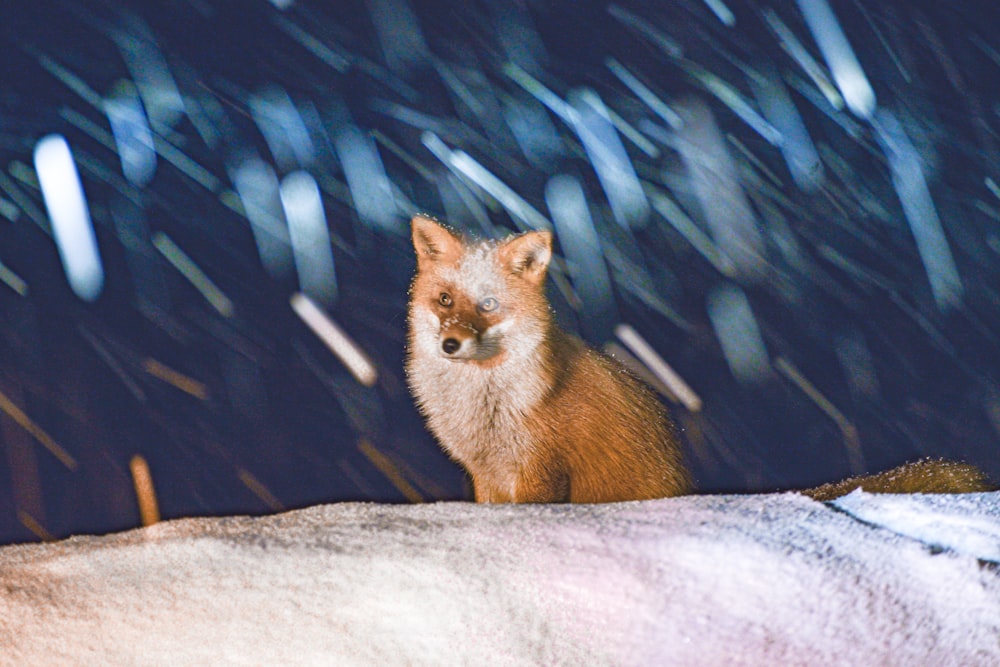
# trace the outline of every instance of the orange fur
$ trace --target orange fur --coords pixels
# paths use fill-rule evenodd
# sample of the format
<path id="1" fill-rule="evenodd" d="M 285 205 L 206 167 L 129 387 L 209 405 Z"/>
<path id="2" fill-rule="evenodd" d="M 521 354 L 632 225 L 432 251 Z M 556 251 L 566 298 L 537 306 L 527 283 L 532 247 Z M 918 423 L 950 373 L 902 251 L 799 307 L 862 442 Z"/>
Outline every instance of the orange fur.
<path id="1" fill-rule="evenodd" d="M 691 490 L 677 439 L 660 404 L 646 387 L 613 360 L 593 350 L 555 325 L 545 293 L 545 277 L 551 254 L 551 234 L 535 231 L 498 242 L 467 243 L 433 220 L 417 216 L 413 221 L 413 240 L 419 265 L 411 288 L 408 378 L 420 408 L 444 449 L 470 473 L 478 502 L 608 502 L 674 496 Z"/>

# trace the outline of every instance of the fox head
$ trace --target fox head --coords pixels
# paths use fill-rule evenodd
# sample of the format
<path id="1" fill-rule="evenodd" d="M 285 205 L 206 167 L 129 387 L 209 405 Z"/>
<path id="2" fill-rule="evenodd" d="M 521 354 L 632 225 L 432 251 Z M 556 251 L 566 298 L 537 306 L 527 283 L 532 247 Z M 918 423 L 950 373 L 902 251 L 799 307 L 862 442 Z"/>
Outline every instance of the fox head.
<path id="1" fill-rule="evenodd" d="M 545 294 L 545 279 L 551 256 L 551 233 L 535 231 L 511 237 L 499 242 L 466 242 L 442 225 L 426 217 L 418 216 L 412 219 L 412 238 L 417 259 L 417 271 L 410 293 L 410 318 L 412 354 L 436 356 L 447 361 L 470 363 L 486 367 L 494 366 L 510 356 L 530 354 L 546 336 L 551 316 Z"/>

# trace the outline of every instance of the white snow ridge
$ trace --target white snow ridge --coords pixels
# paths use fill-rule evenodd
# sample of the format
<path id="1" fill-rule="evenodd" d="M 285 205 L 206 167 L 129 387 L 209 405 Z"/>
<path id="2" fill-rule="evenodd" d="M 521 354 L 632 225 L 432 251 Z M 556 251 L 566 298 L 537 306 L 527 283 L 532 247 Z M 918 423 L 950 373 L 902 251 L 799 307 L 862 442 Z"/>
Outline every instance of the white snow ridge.
<path id="1" fill-rule="evenodd" d="M 701 496 L 608 505 L 342 504 L 315 507 L 274 516 L 186 519 L 103 537 L 76 537 L 58 543 L 0 547 L 0 665 L 1000 665 L 1000 577 L 994 562 L 1000 530 L 1000 495 L 877 497 L 862 493 L 837 502 L 839 510 L 794 494 L 746 496 Z"/>

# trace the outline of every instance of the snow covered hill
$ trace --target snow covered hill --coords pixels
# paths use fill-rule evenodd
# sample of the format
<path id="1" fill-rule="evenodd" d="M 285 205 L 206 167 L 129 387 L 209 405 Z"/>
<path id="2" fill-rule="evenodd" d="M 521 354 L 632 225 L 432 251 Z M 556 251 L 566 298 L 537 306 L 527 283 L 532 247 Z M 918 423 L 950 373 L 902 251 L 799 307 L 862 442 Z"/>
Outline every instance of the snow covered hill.
<path id="1" fill-rule="evenodd" d="M 857 492 L 832 504 L 821 504 L 797 495 L 706 496 L 595 506 L 491 506 L 457 503 L 398 506 L 370 504 L 326 505 L 274 516 L 186 519 L 104 537 L 77 537 L 57 543 L 0 548 L 0 662 L 4 665 L 530 665 L 722 665 L 727 664 L 1000 665 L 1000 493 L 959 496 L 877 496 Z"/>

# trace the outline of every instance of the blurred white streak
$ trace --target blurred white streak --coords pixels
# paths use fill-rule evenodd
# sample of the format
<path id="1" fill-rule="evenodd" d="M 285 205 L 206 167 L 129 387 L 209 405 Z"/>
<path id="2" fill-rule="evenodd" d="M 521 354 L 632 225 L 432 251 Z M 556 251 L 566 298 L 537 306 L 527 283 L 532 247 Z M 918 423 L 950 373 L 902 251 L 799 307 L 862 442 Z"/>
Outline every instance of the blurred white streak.
<path id="1" fill-rule="evenodd" d="M 736 276 L 752 279 L 758 279 L 765 269 L 763 240 L 758 229 L 755 216 L 747 200 L 738 177 L 738 170 L 729 153 L 709 108 L 698 98 L 690 98 L 677 107 L 685 124 L 677 134 L 677 148 L 681 154 L 694 193 L 701 206 L 713 238 L 723 260 L 732 265 Z"/>
<path id="2" fill-rule="evenodd" d="M 575 110 L 568 103 L 522 68 L 513 63 L 506 63 L 503 67 L 503 73 L 511 79 L 572 127 L 575 121 Z"/>
<path id="3" fill-rule="evenodd" d="M 627 139 L 649 157 L 655 160 L 659 158 L 660 154 L 660 150 L 653 142 L 648 139 L 637 129 L 613 110 L 605 107 L 608 119 L 619 133 Z"/>
<path id="4" fill-rule="evenodd" d="M 476 196 L 467 182 L 457 176 L 449 170 L 442 170 L 441 174 L 436 181 L 447 219 L 455 223 L 472 218 L 485 233 L 488 237 L 492 236 L 493 227 L 486 208 Z"/>
<path id="5" fill-rule="evenodd" d="M 893 183 L 913 235 L 938 308 L 943 311 L 961 306 L 964 291 L 957 267 L 928 188 L 923 169 L 920 155 L 902 127 L 890 111 L 882 109 L 877 113 L 873 123 L 877 138 L 889 162 Z"/>
<path id="6" fill-rule="evenodd" d="M 159 126 L 166 128 L 172 127 L 179 119 L 184 112 L 183 99 L 166 62 L 156 43 L 152 32 L 144 22 L 135 15 L 128 15 L 123 18 L 128 24 L 128 30 L 114 31 L 112 34 L 141 97 L 153 129 L 159 131 Z"/>
<path id="7" fill-rule="evenodd" d="M 521 223 L 522 228 L 540 230 L 549 230 L 553 226 L 547 219 L 506 184 L 467 154 L 460 150 L 453 151 L 434 133 L 424 132 L 421 138 L 422 144 L 446 166 L 458 175 L 466 177 L 498 201 L 516 221 Z"/>
<path id="8" fill-rule="evenodd" d="M 549 59 L 545 47 L 526 4 L 518 2 L 509 3 L 503 2 L 489 2 L 485 4 L 489 11 L 496 29 L 496 36 L 507 59 L 531 71 L 541 71 Z"/>
<path id="9" fill-rule="evenodd" d="M 641 361 L 636 356 L 620 343 L 614 340 L 610 340 L 601 347 L 603 352 L 616 360 L 624 366 L 635 376 L 673 404 L 681 404 L 680 400 L 674 392 Z"/>
<path id="10" fill-rule="evenodd" d="M 843 108 L 844 100 L 829 79 L 824 71 L 787 25 L 783 22 L 773 10 L 766 8 L 762 10 L 763 18 L 778 38 L 783 50 L 796 61 L 826 98 L 829 103 L 834 109 L 839 110 Z"/>
<path id="11" fill-rule="evenodd" d="M 138 187 L 144 187 L 152 180 L 156 167 L 156 155 L 153 143 L 153 137 L 135 87 L 130 81 L 122 80 L 115 85 L 104 103 L 104 108 L 110 124 L 121 162 L 123 175 L 129 182 Z"/>
<path id="12" fill-rule="evenodd" d="M 671 198 L 650 186 L 647 190 L 653 209 L 661 215 L 707 260 L 723 275 L 730 277 L 734 276 L 734 269 L 732 263 L 724 256 L 719 251 L 715 244 Z"/>
<path id="13" fill-rule="evenodd" d="M 870 120 L 876 109 L 876 96 L 851 46 L 827 0 L 797 0 L 798 5 L 811 32 L 831 71 L 834 80 L 848 107 L 856 116 Z"/>
<path id="14" fill-rule="evenodd" d="M 315 301 L 328 305 L 336 301 L 337 287 L 331 243 L 319 188 L 311 175 L 303 171 L 295 171 L 281 181 L 280 196 L 288 226 L 301 291 Z"/>
<path id="15" fill-rule="evenodd" d="M 21 210 L 16 204 L 1 197 L 0 198 L 0 215 L 11 222 L 15 222 L 20 218 Z"/>
<path id="16" fill-rule="evenodd" d="M 289 274 L 294 261 L 291 249 L 291 242 L 280 198 L 279 182 L 274 171 L 269 165 L 259 158 L 251 158 L 245 160 L 232 170 L 232 178 L 247 218 L 250 222 L 255 241 L 263 267 L 273 278 L 281 280 Z"/>
<path id="17" fill-rule="evenodd" d="M 403 224 L 388 177 L 374 142 L 368 134 L 351 124 L 345 124 L 338 130 L 334 139 L 334 146 L 344 171 L 356 212 L 364 223 L 387 232 L 403 233 Z"/>
<path id="18" fill-rule="evenodd" d="M 984 180 L 984 183 L 988 190 L 998 199 L 1000 199 L 1000 188 L 997 184 L 991 177 L 987 176 Z"/>
<path id="19" fill-rule="evenodd" d="M 704 0 L 705 3 L 721 22 L 728 27 L 732 27 L 735 26 L 736 22 L 735 16 L 725 3 L 721 0 Z"/>
<path id="20" fill-rule="evenodd" d="M 457 66 L 451 65 L 440 59 L 434 59 L 433 64 L 442 80 L 454 96 L 459 101 L 477 116 L 481 117 L 484 112 L 484 105 L 476 94 L 456 72 Z"/>
<path id="21" fill-rule="evenodd" d="M 85 301 L 95 301 L 101 292 L 105 280 L 96 240 L 83 190 L 70 148 L 61 135 L 47 135 L 36 144 L 34 152 L 34 164 L 65 274 L 74 293 Z"/>
<path id="22" fill-rule="evenodd" d="M 265 139 L 279 169 L 285 171 L 310 165 L 314 158 L 314 148 L 307 128 L 300 114 L 286 91 L 276 85 L 267 85 L 259 92 L 250 96 L 248 103 L 253 118 Z"/>
<path id="23" fill-rule="evenodd" d="M 692 325 L 666 302 L 649 276 L 648 270 L 631 259 L 628 253 L 618 248 L 612 239 L 605 238 L 602 248 L 613 277 L 613 281 L 617 288 L 632 295 L 644 303 L 653 311 L 663 316 L 679 328 L 690 334 L 695 333 Z"/>
<path id="24" fill-rule="evenodd" d="M 685 67 L 692 77 L 699 81 L 705 89 L 711 93 L 769 143 L 776 146 L 780 145 L 782 138 L 780 132 L 767 122 L 735 88 L 714 74 L 703 69 L 692 63 L 685 63 Z"/>
<path id="25" fill-rule="evenodd" d="M 714 289 L 708 294 L 707 303 L 708 315 L 730 369 L 737 380 L 744 383 L 757 383 L 767 378 L 770 372 L 770 363 L 761 332 L 744 292 L 737 286 L 725 285 Z"/>
<path id="26" fill-rule="evenodd" d="M 610 57 L 605 60 L 605 64 L 612 73 L 658 116 L 675 130 L 680 128 L 682 121 L 675 111 L 663 101 L 616 59 Z"/>
<path id="27" fill-rule="evenodd" d="M 778 130 L 782 138 L 779 147 L 795 183 L 802 191 L 813 192 L 820 186 L 823 180 L 823 167 L 815 146 L 801 117 L 784 84 L 773 67 L 768 66 L 757 76 L 751 76 L 749 79 L 759 105 L 767 121 Z"/>
<path id="28" fill-rule="evenodd" d="M 423 130 L 444 134 L 452 130 L 453 126 L 447 121 L 403 105 L 376 98 L 370 101 L 369 105 L 372 110 L 385 114 L 401 122 Z"/>
<path id="29" fill-rule="evenodd" d="M 294 293 L 290 299 L 290 303 L 294 311 L 306 324 L 344 364 L 359 383 L 367 387 L 373 387 L 377 380 L 377 370 L 360 347 L 317 305 L 302 293 Z"/>
<path id="30" fill-rule="evenodd" d="M 0 281 L 1 281 L 22 297 L 27 296 L 28 291 L 28 287 L 27 283 L 8 267 L 0 262 Z"/>
<path id="31" fill-rule="evenodd" d="M 387 66 L 394 72 L 402 74 L 421 66 L 430 58 L 429 50 L 412 7 L 407 0 L 366 0 L 366 4 L 373 23 Z"/>
<path id="32" fill-rule="evenodd" d="M 289 19 L 283 16 L 274 16 L 273 23 L 320 60 L 339 72 L 343 73 L 349 69 L 351 64 L 349 60 L 306 31 Z M 289 5 L 292 0 L 288 0 Z"/>
<path id="33" fill-rule="evenodd" d="M 880 388 L 871 352 L 862 334 L 856 331 L 851 331 L 846 334 L 838 336 L 835 340 L 834 349 L 840 364 L 845 373 L 848 384 L 855 401 L 866 400 L 872 402 L 876 401 L 880 393 Z"/>
<path id="34" fill-rule="evenodd" d="M 650 157 L 657 158 L 660 150 L 622 118 L 605 107 L 596 94 L 587 88 L 571 93 L 577 99 L 572 103 L 568 103 L 527 72 L 514 63 L 506 63 L 503 68 L 505 74 L 559 117 L 571 128 L 580 133 L 581 111 L 578 107 L 581 99 L 592 106 L 594 111 L 598 112 L 606 124 L 611 124 Z M 621 144 L 616 134 L 612 133 L 613 141 Z M 512 129 L 516 134 L 518 129 L 512 124 Z M 508 123 L 511 120 L 508 114 Z"/>
<path id="35" fill-rule="evenodd" d="M 284 11 L 290 9 L 294 4 L 295 0 L 270 0 L 271 4 L 279 10 Z"/>
<path id="36" fill-rule="evenodd" d="M 234 312 L 234 307 L 232 302 L 179 246 L 163 232 L 156 232 L 153 237 L 152 242 L 157 249 L 202 295 L 217 312 L 224 317 L 231 317 Z"/>
<path id="37" fill-rule="evenodd" d="M 598 319 L 612 316 L 615 307 L 610 277 L 604 260 L 600 241 L 592 220 L 583 189 L 575 178 L 565 174 L 552 177 L 545 186 L 545 197 L 569 270 L 576 292 L 588 314 Z"/>
<path id="38" fill-rule="evenodd" d="M 545 113 L 544 106 L 534 99 L 530 98 L 521 99 L 500 93 L 500 98 L 505 122 L 510 129 L 520 149 L 530 163 L 537 168 L 547 171 L 563 152 L 563 143 L 549 115 Z"/>
<path id="39" fill-rule="evenodd" d="M 615 334 L 627 348 L 631 350 L 668 388 L 687 409 L 692 412 L 699 412 L 703 406 L 702 400 L 694 391 L 648 343 L 634 328 L 627 324 L 619 324 L 615 329 Z"/>
<path id="40" fill-rule="evenodd" d="M 587 88 L 570 92 L 570 104 L 576 113 L 572 115 L 572 126 L 581 140 L 589 160 L 597 174 L 617 222 L 625 228 L 643 227 L 648 222 L 650 208 L 633 165 L 612 124 L 607 111 L 597 94 Z"/>
<path id="41" fill-rule="evenodd" d="M 164 160 L 176 168 L 192 180 L 211 192 L 216 193 L 221 190 L 221 183 L 209 170 L 202 166 L 162 136 L 154 133 L 152 145 L 156 152 Z M 68 108 L 60 109 L 60 115 L 68 121 L 113 151 L 117 149 L 115 138 L 84 116 Z"/>
<path id="42" fill-rule="evenodd" d="M 219 101 L 205 90 L 199 89 L 194 96 L 184 96 L 186 112 L 195 130 L 207 146 L 212 149 L 216 149 L 223 137 L 234 136 L 234 129 Z"/>
<path id="43" fill-rule="evenodd" d="M 674 58 L 680 58 L 683 54 L 683 50 L 679 43 L 654 26 L 649 22 L 617 4 L 613 4 L 608 7 L 609 14 L 624 25 L 631 28 L 651 41 L 668 55 Z"/>

